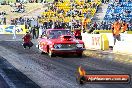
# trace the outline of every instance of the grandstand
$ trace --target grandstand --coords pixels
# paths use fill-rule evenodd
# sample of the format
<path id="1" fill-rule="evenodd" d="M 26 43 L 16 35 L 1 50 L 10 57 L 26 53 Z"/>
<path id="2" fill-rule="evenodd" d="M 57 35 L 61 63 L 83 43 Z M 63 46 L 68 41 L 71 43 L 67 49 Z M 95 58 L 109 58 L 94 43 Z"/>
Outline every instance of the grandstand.
<path id="1" fill-rule="evenodd" d="M 123 20 L 127 21 L 125 22 L 130 22 L 132 19 L 132 1 L 128 2 L 130 1 L 126 2 L 126 0 L 123 0 L 123 1 L 119 3 L 113 2 L 109 3 L 109 6 L 108 6 L 106 14 L 104 20 L 108 22 L 112 22 L 117 18 Z"/>
<path id="2" fill-rule="evenodd" d="M 94 22 L 96 22 L 98 27 L 97 26 L 97 31 L 104 32 L 112 32 L 110 31 L 100 31 L 102 30 L 111 30 L 111 26 L 116 19 L 118 19 L 122 25 L 123 20 L 124 21 L 126 21 L 128 25 L 127 31 L 129 31 L 129 34 L 131 30 L 132 32 L 132 1 L 128 0 L 129 1 L 123 0 L 122 1 L 118 2 L 120 1 L 115 2 L 117 1 L 109 1 L 109 2 L 104 4 L 102 3 L 99 7 L 92 20 L 92 23 L 90 24 L 94 24 Z"/>
<path id="3" fill-rule="evenodd" d="M 29 12 L 31 17 L 33 15 L 30 13 L 34 13 L 34 11 L 38 10 L 44 7 L 43 6 L 41 3 L 27 3 L 23 5 L 25 6 L 25 11 L 26 12 L 22 13 L 13 12 L 11 11 L 15 9 L 9 5 L 0 5 L 0 11 L 5 11 L 7 15 L 5 15 L 7 20 L 7 24 L 9 24 L 11 19 L 17 18 L 29 15 Z"/>
<path id="4" fill-rule="evenodd" d="M 42 14 L 42 18 L 38 20 L 40 21 L 39 22 L 43 23 L 45 20 L 46 22 L 52 20 L 55 22 L 58 21 L 67 23 L 72 22 L 72 23 L 78 21 L 82 24 L 83 22 L 84 24 L 85 25 L 91 22 L 91 18 L 93 17 L 96 12 L 97 6 L 101 4 L 101 1 L 99 0 L 95 0 L 91 2 L 84 2 L 84 0 L 76 0 L 72 2 L 69 0 L 65 0 L 61 1 L 61 0 L 57 2 L 56 2 L 52 5 L 50 6 L 49 4 L 49 9 L 43 12 Z"/>
<path id="5" fill-rule="evenodd" d="M 97 10 L 93 18 L 92 19 L 92 23 L 97 22 L 99 23 L 103 21 L 108 7 L 108 4 L 101 4 L 97 9 Z"/>
<path id="6" fill-rule="evenodd" d="M 48 6 L 44 6 L 44 7 L 48 7 L 44 9 L 43 6 L 43 4 L 41 3 L 26 3 L 24 4 L 25 8 L 25 12 L 23 13 L 11 12 L 13 8 L 9 5 L 4 5 L 0 6 L 0 11 L 6 11 L 7 15 L 6 14 L 7 22 L 10 23 L 10 20 L 14 18 L 17 18 L 25 16 L 28 17 L 33 17 L 39 15 L 37 14 L 41 14 L 41 18 L 40 16 L 39 21 L 41 23 L 48 22 L 52 20 L 54 22 L 63 22 L 67 24 L 70 24 L 70 22 L 73 24 L 79 22 L 79 24 L 82 24 L 84 29 L 88 28 L 87 24 L 91 24 L 92 22 L 100 22 L 101 24 L 101 21 L 109 22 L 111 26 L 111 22 L 113 22 L 116 18 L 120 18 L 121 20 L 125 20 L 130 23 L 132 20 L 132 2 L 127 2 L 124 0 L 124 1 L 120 3 L 114 2 L 110 2 L 107 4 L 103 4 L 102 5 L 101 0 L 93 0 L 90 2 L 86 2 L 83 0 L 72 0 L 74 1 L 68 0 L 60 0 L 57 2 L 53 2 L 55 0 L 47 0 L 45 1 L 52 2 Z M 101 29 L 109 29 L 105 25 L 105 28 L 98 28 Z M 100 13 L 100 9 L 101 7 L 102 11 Z M 98 19 L 95 19 L 96 16 Z M 97 20 L 99 19 L 99 21 Z M 110 26 L 109 28 L 110 29 Z"/>
<path id="7" fill-rule="evenodd" d="M 19 2 L 31 2 L 29 1 L 37 2 L 35 1 L 40 2 L 45 1 L 43 0 L 0 0 L 0 3 L 9 2 L 14 2 L 12 3 Z M 46 0 L 47 2 L 52 1 L 54 0 Z"/>

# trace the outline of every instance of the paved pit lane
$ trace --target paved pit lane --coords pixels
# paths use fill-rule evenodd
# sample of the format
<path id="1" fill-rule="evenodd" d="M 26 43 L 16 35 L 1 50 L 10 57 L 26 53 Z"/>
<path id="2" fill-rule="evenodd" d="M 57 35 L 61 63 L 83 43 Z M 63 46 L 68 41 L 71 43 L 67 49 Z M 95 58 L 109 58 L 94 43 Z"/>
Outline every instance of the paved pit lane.
<path id="1" fill-rule="evenodd" d="M 28 49 L 24 50 L 21 44 L 23 42 L 19 41 L 0 41 L 0 49 L 2 50 L 0 53 L 1 56 L 3 57 L 15 67 L 18 69 L 29 78 L 37 84 L 42 88 L 132 88 L 132 82 L 131 82 L 128 84 L 90 84 L 82 85 L 77 84 L 75 74 L 77 70 L 78 67 L 81 66 L 85 69 L 88 74 L 128 74 L 132 75 L 132 65 L 123 64 L 105 59 L 91 58 L 83 56 L 82 58 L 74 57 L 76 56 L 57 57 L 49 58 L 47 54 L 45 54 L 41 55 L 38 49 L 34 46 L 30 49 Z"/>

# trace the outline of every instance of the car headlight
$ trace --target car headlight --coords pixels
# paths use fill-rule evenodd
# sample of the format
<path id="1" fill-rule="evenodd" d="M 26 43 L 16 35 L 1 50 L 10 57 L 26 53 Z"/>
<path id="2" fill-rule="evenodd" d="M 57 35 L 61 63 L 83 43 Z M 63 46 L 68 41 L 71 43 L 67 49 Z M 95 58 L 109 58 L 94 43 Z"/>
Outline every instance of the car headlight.
<path id="1" fill-rule="evenodd" d="M 54 48 L 58 49 L 56 48 L 61 48 L 62 45 L 60 44 L 56 44 L 55 43 Z"/>
<path id="2" fill-rule="evenodd" d="M 76 46 L 79 48 L 83 48 L 83 44 L 77 44 Z"/>

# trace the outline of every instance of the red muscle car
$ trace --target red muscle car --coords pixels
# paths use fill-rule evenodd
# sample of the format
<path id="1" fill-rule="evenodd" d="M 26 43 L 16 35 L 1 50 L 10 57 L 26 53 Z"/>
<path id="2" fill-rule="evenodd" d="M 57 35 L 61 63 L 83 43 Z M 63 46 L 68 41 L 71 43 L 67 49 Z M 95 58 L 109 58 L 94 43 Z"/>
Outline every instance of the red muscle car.
<path id="1" fill-rule="evenodd" d="M 85 49 L 84 42 L 81 40 L 77 39 L 74 37 L 69 29 L 47 29 L 44 35 L 41 36 L 38 40 L 38 47 L 42 52 L 47 53 L 48 53 L 49 56 L 52 57 L 58 54 L 61 55 L 59 54 L 64 55 L 75 54 L 80 57 L 81 57 L 83 52 Z"/>

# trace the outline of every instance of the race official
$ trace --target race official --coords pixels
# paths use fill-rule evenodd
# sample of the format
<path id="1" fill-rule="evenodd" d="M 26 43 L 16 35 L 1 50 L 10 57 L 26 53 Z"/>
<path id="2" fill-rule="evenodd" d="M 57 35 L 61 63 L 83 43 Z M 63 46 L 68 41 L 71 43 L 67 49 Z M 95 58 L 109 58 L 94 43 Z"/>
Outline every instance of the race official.
<path id="1" fill-rule="evenodd" d="M 116 20 L 113 24 L 112 27 L 112 31 L 114 39 L 114 46 L 116 42 L 116 40 L 120 41 L 122 39 L 120 37 L 121 25 L 119 21 L 120 20 Z"/>
<path id="2" fill-rule="evenodd" d="M 23 38 L 23 46 L 25 50 L 28 45 L 29 48 L 29 50 L 31 46 L 32 48 L 33 44 L 31 41 L 32 37 L 29 32 L 25 32 L 27 33 L 23 36 L 22 40 Z"/>

